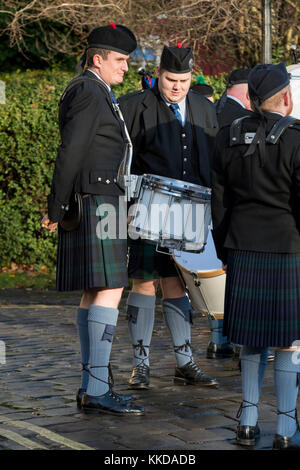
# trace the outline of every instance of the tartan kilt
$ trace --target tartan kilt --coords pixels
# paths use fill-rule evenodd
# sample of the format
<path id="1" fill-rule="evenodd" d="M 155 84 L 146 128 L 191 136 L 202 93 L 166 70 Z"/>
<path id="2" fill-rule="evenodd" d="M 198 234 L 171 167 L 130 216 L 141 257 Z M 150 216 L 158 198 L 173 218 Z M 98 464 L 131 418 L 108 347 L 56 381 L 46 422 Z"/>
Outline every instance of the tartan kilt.
<path id="1" fill-rule="evenodd" d="M 86 290 L 94 287 L 103 288 L 115 288 L 128 286 L 127 261 L 127 234 L 119 236 L 119 219 L 124 217 L 123 221 L 127 227 L 126 223 L 127 213 L 126 204 L 119 206 L 119 196 L 83 195 L 83 215 L 80 225 L 76 230 L 69 232 L 65 231 L 59 226 L 58 237 L 56 288 L 60 291 Z M 116 220 L 111 220 L 111 227 L 116 227 L 115 236 L 106 237 L 103 229 L 104 225 L 103 221 L 107 219 L 108 212 L 103 212 L 102 216 L 96 214 L 97 208 L 104 204 L 109 204 L 109 213 L 116 215 Z"/>
<path id="2" fill-rule="evenodd" d="M 238 344 L 256 347 L 280 347 L 287 348 L 291 346 L 294 341 L 300 340 L 300 254 L 278 253 L 267 253 L 233 250 L 229 250 L 226 280 L 224 316 L 223 334 L 227 336 L 228 341 Z"/>
<path id="3" fill-rule="evenodd" d="M 166 252 L 166 254 L 158 252 L 156 249 L 156 244 L 148 243 L 141 239 L 133 240 L 129 238 L 128 242 L 129 248 L 128 274 L 129 278 L 136 279 L 150 280 L 168 277 L 174 277 L 179 276 L 174 262 L 169 254 L 169 249 L 159 248 L 162 251 Z"/>

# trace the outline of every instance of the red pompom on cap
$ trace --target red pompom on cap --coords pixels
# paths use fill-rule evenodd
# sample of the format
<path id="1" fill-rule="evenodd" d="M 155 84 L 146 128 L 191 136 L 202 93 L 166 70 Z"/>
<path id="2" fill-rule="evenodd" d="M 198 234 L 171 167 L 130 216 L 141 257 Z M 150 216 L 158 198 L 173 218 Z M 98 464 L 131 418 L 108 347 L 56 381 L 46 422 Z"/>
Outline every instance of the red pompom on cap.
<path id="1" fill-rule="evenodd" d="M 114 23 L 110 23 L 110 25 L 108 25 L 114 29 L 116 29 L 116 25 Z"/>
<path id="2" fill-rule="evenodd" d="M 181 43 L 177 43 L 177 48 L 182 48 L 182 44 Z"/>

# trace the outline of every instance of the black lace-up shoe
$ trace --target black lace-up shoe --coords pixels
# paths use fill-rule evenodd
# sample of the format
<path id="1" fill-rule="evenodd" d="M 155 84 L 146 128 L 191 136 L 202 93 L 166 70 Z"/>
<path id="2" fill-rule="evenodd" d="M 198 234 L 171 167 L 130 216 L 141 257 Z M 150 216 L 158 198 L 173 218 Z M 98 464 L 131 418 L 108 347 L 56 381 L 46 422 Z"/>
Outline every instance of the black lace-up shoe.
<path id="1" fill-rule="evenodd" d="M 292 410 L 285 412 L 284 412 L 277 410 L 278 415 L 282 414 L 296 421 L 296 425 L 297 425 L 296 431 L 293 436 L 290 437 L 284 436 L 277 434 L 274 436 L 273 445 L 273 449 L 276 450 L 300 450 L 300 427 L 298 421 L 297 413 L 297 409 L 293 410 Z M 294 413 L 294 416 L 291 416 L 290 413 Z"/>
<path id="2" fill-rule="evenodd" d="M 273 450 L 300 450 L 300 429 L 298 428 L 293 436 L 291 437 L 282 436 L 277 434 L 274 436 L 273 445 Z"/>
<path id="3" fill-rule="evenodd" d="M 190 361 L 190 362 L 181 367 L 176 367 L 175 370 L 174 383 L 180 385 L 190 385 L 211 386 L 217 386 L 218 384 L 217 380 L 208 376 L 203 372 L 199 368 L 194 362 Z"/>
<path id="4" fill-rule="evenodd" d="M 210 342 L 207 348 L 207 355 L 206 353 L 207 358 L 212 359 L 217 359 L 228 358 L 233 357 L 234 352 L 233 349 L 233 345 L 230 343 L 226 343 L 219 345 L 213 342 Z"/>
<path id="5" fill-rule="evenodd" d="M 144 408 L 135 405 L 130 402 L 121 400 L 113 393 L 113 392 L 109 391 L 105 394 L 97 397 L 90 396 L 85 393 L 82 398 L 82 410 L 86 413 L 102 413 L 122 416 L 137 415 L 144 415 Z"/>
<path id="6" fill-rule="evenodd" d="M 244 446 L 254 446 L 256 442 L 256 441 L 260 436 L 260 430 L 258 425 L 256 423 L 256 426 L 240 425 L 237 426 L 237 428 L 236 439 L 238 444 Z"/>
<path id="7" fill-rule="evenodd" d="M 149 366 L 146 365 L 141 363 L 134 367 L 130 378 L 128 388 L 133 389 L 141 390 L 145 390 L 149 389 L 150 377 L 150 370 Z"/>
<path id="8" fill-rule="evenodd" d="M 86 391 L 86 389 L 81 388 L 77 390 L 76 396 L 77 408 L 80 409 L 82 408 L 82 398 L 84 394 Z M 128 402 L 134 399 L 132 396 L 128 395 L 119 394 L 110 389 L 111 393 L 116 396 L 117 399 L 124 402 Z"/>

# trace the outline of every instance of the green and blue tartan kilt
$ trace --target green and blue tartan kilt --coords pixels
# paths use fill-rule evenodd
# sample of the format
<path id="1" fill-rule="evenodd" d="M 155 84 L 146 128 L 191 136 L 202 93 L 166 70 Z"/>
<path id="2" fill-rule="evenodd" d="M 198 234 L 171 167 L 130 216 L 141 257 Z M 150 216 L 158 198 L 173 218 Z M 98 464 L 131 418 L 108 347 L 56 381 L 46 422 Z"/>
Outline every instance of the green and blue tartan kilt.
<path id="1" fill-rule="evenodd" d="M 119 196 L 84 195 L 83 200 L 83 215 L 80 225 L 76 230 L 69 232 L 65 231 L 59 227 L 58 237 L 57 266 L 56 284 L 57 290 L 62 291 L 85 290 L 96 287 L 103 288 L 115 288 L 128 286 L 127 261 L 127 242 L 126 231 L 120 237 L 119 226 L 119 219 L 123 218 L 123 225 L 127 228 L 126 220 L 127 216 L 126 205 L 119 205 Z M 109 212 L 113 217 L 110 221 L 110 227 L 116 236 L 106 237 L 107 224 L 103 223 L 107 218 Z M 101 205 L 101 215 L 96 214 L 97 210 Z M 104 204 L 108 204 L 108 210 L 106 213 Z"/>
<path id="2" fill-rule="evenodd" d="M 168 249 L 159 249 L 166 253 L 161 253 L 156 250 L 156 245 L 145 241 L 141 239 L 133 240 L 129 238 L 128 242 L 129 248 L 128 277 L 134 279 L 141 279 L 148 280 L 178 276 L 178 273 L 175 264 L 170 255 Z"/>
<path id="3" fill-rule="evenodd" d="M 300 254 L 255 252 L 234 250 L 229 250 L 226 280 L 224 316 L 223 334 L 227 336 L 229 342 L 256 347 L 280 347 L 287 348 L 291 346 L 294 341 L 300 340 Z"/>

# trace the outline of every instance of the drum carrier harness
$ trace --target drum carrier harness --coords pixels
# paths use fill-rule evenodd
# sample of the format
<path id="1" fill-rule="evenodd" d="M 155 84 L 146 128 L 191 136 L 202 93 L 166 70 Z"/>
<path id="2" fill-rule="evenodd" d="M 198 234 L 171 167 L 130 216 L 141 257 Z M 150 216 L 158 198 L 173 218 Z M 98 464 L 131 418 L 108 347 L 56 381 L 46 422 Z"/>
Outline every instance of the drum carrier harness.
<path id="1" fill-rule="evenodd" d="M 256 145 L 261 143 L 260 141 L 260 137 L 257 132 L 250 132 L 242 133 L 242 124 L 245 119 L 251 118 L 251 116 L 244 116 L 233 121 L 230 128 L 230 146 L 243 145 L 252 145 L 255 150 Z M 291 116 L 285 116 L 276 122 L 269 133 L 265 138 L 265 142 L 269 144 L 276 144 L 287 128 L 296 126 L 300 131 L 300 120 Z M 244 156 L 247 156 L 251 154 L 248 150 Z"/>

